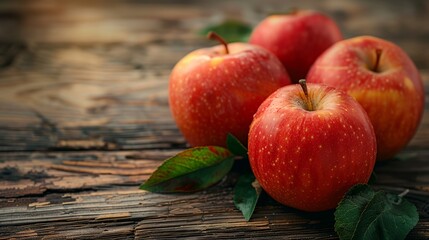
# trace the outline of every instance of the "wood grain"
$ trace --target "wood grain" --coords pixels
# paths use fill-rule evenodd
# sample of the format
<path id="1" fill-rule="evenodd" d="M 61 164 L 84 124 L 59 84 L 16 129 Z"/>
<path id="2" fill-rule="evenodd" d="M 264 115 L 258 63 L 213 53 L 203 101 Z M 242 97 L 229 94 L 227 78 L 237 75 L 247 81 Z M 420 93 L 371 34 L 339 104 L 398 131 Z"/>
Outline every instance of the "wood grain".
<path id="1" fill-rule="evenodd" d="M 337 21 L 346 38 L 361 35 L 375 35 L 395 42 L 408 53 L 420 69 L 425 85 L 426 96 L 429 96 L 429 52 L 425 51 L 429 37 L 429 2 L 424 0 L 359 1 L 313 0 L 295 2 L 274 0 L 258 1 L 186 1 L 169 0 L 165 1 L 52 1 L 8 1 L 0 1 L 0 239 L 175 239 L 179 238 L 196 239 L 337 239 L 332 211 L 310 214 L 282 206 L 264 194 L 250 222 L 246 222 L 239 211 L 233 207 L 233 187 L 237 177 L 238 166 L 219 184 L 204 191 L 192 194 L 155 194 L 139 190 L 138 186 L 167 158 L 186 148 L 186 142 L 175 125 L 168 108 L 168 79 L 171 69 L 178 60 L 192 50 L 215 44 L 196 34 L 203 27 L 230 19 L 244 21 L 254 26 L 269 13 L 289 11 L 293 7 L 316 9 L 327 13 Z M 375 170 L 378 177 L 375 187 L 397 193 L 410 189 L 407 199 L 416 204 L 421 218 L 407 239 L 429 239 L 429 98 L 426 97 L 425 113 L 417 133 L 398 159 L 383 163 L 378 163 Z"/>
<path id="2" fill-rule="evenodd" d="M 145 150 L 141 151 L 103 152 L 99 151 L 83 152 L 13 153 L 2 154 L 2 158 L 7 160 L 1 164 L 0 195 L 7 198 L 0 198 L 0 236 L 12 236 L 22 238 L 37 236 L 52 238 L 63 236 L 72 237 L 88 237 L 92 235 L 115 239 L 134 238 L 141 239 L 154 238 L 158 239 L 183 237 L 208 238 L 254 237 L 259 239 L 289 235 L 294 239 L 311 238 L 336 238 L 333 229 L 333 216 L 331 211 L 315 214 L 304 213 L 279 205 L 267 196 L 263 196 L 251 221 L 246 222 L 239 211 L 234 208 L 232 201 L 232 190 L 236 177 L 237 167 L 220 184 L 201 192 L 192 194 L 155 194 L 139 190 L 138 186 L 166 157 L 173 155 L 176 151 Z M 377 165 L 375 170 L 378 177 L 375 187 L 399 193 L 406 189 L 411 189 L 406 198 L 416 204 L 420 215 L 420 222 L 410 235 L 410 239 L 424 239 L 428 237 L 429 215 L 429 169 L 427 162 L 429 151 L 421 151 L 417 154 L 413 151 L 402 154 L 407 158 Z"/>
<path id="3" fill-rule="evenodd" d="M 10 151 L 82 149 L 102 149 L 106 150 L 123 149 L 144 149 L 184 147 L 185 141 L 176 127 L 168 109 L 168 77 L 170 69 L 174 64 L 171 59 L 164 57 L 167 53 L 178 58 L 186 53 L 177 52 L 174 56 L 173 46 L 164 45 L 163 53 L 155 52 L 149 55 L 139 56 L 149 48 L 162 48 L 159 44 L 135 47 L 115 46 L 110 51 L 118 54 L 107 54 L 108 50 L 98 52 L 92 48 L 84 50 L 74 47 L 52 47 L 33 50 L 23 50 L 14 62 L 14 66 L 0 72 L 0 139 L 0 150 Z M 424 129 L 429 123 L 428 117 L 426 112 L 418 132 L 410 147 L 419 148 L 419 142 L 424 142 L 429 134 Z M 140 59 L 141 63 L 109 63 L 121 58 L 117 55 L 123 55 Z M 429 71 L 421 70 L 426 87 L 426 92 L 429 93 Z M 135 69 L 134 64 L 141 64 L 145 70 Z M 162 67 L 149 61 L 163 62 Z M 92 67 L 92 61 L 99 61 Z"/>

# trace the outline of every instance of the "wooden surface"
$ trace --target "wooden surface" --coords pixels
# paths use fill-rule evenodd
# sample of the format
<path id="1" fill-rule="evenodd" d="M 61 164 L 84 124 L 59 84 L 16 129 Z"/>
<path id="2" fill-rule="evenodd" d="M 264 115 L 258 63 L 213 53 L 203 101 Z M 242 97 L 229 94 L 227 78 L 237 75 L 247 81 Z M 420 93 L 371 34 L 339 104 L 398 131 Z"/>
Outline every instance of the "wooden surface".
<path id="1" fill-rule="evenodd" d="M 293 7 L 318 9 L 332 16 L 339 24 L 346 37 L 368 34 L 382 37 L 395 42 L 409 54 L 421 71 L 429 96 L 429 2 L 424 0 L 342 1 L 301 1 L 292 6 L 292 1 L 152 1 L 0 1 L 0 239 L 62 239 L 66 238 L 149 239 L 174 239 L 181 237 L 200 239 L 221 239 L 248 238 L 269 239 L 278 238 L 307 239 L 320 238 L 335 239 L 332 211 L 315 214 L 304 213 L 279 205 L 264 194 L 250 222 L 246 222 L 232 202 L 232 187 L 237 175 L 233 172 L 218 185 L 200 193 L 166 195 L 143 192 L 137 188 L 163 160 L 186 148 L 186 144 L 169 113 L 167 96 L 168 76 L 171 69 L 178 60 L 191 50 L 214 44 L 196 34 L 204 26 L 228 19 L 242 20 L 254 25 L 270 12 L 286 11 Z M 376 187 L 399 193 L 406 189 L 411 189 L 406 198 L 416 204 L 420 215 L 420 222 L 409 235 L 408 239 L 429 239 L 429 111 L 428 103 L 418 132 L 403 153 L 402 159 L 376 165 L 377 179 Z"/>

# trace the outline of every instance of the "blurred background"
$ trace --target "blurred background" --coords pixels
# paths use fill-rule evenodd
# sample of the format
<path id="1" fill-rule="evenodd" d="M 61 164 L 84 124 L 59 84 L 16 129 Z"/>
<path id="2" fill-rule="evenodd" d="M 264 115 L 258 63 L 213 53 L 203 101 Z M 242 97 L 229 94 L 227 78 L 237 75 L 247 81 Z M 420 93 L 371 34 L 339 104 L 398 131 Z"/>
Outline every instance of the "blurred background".
<path id="1" fill-rule="evenodd" d="M 225 20 L 235 19 L 254 26 L 266 16 L 273 13 L 285 13 L 295 8 L 320 10 L 335 19 L 343 32 L 346 38 L 361 35 L 372 35 L 388 39 L 395 42 L 405 49 L 422 68 L 429 54 L 423 51 L 419 52 L 418 49 L 424 49 L 423 43 L 427 40 L 429 33 L 428 19 L 429 3 L 425 0 L 412 0 L 408 1 L 394 0 L 387 1 L 353 0 L 342 1 L 334 0 L 319 1 L 315 0 L 289 1 L 270 0 L 262 2 L 254 0 L 244 1 L 218 1 L 166 0 L 116 1 L 112 0 L 100 1 L 95 0 L 91 1 L 52 1 L 42 0 L 38 1 L 0 1 L 0 33 L 2 42 L 23 42 L 29 44 L 43 43 L 58 44 L 62 43 L 75 44 L 86 44 L 131 43 L 138 44 L 151 43 L 162 41 L 186 41 L 198 39 L 197 31 L 209 24 L 219 23 Z"/>

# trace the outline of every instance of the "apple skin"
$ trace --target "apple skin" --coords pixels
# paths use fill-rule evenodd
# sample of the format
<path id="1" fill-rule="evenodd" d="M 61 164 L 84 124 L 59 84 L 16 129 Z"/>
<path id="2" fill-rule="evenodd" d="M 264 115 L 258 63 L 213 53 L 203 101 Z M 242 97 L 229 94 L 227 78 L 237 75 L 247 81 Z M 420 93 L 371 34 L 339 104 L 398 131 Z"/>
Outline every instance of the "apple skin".
<path id="1" fill-rule="evenodd" d="M 266 48 L 277 56 L 283 64 L 288 72 L 293 82 L 297 83 L 299 79 L 305 78 L 309 69 L 316 59 L 321 54 L 334 43 L 343 39 L 340 30 L 332 19 L 320 12 L 308 10 L 299 10 L 290 14 L 280 15 L 271 15 L 258 24 L 255 28 L 250 37 L 249 42 Z"/>
<path id="2" fill-rule="evenodd" d="M 228 45 L 229 53 L 227 55 L 223 45 L 196 50 L 190 53 L 177 63 L 170 76 L 169 89 L 169 101 L 171 112 L 178 127 L 191 146 L 206 146 L 210 145 L 225 146 L 227 133 L 231 133 L 243 143 L 247 143 L 248 130 L 254 114 L 262 102 L 272 93 L 280 87 L 291 84 L 288 74 L 278 59 L 271 53 L 260 47 L 245 43 L 233 43 Z"/>
<path id="3" fill-rule="evenodd" d="M 377 160 L 383 160 L 390 159 L 408 144 L 414 135 L 421 120 L 424 108 L 424 86 L 418 71 L 413 62 L 401 48 L 390 42 L 382 39 L 369 36 L 362 36 L 338 42 L 318 58 L 308 74 L 307 82 L 320 83 L 332 86 L 347 92 L 352 96 L 363 106 L 372 122 L 377 138 L 378 153 Z M 377 56 L 377 48 L 381 51 L 378 70 L 373 72 Z"/>
<path id="4" fill-rule="evenodd" d="M 346 93 L 327 86 L 316 84 L 308 84 L 308 95 L 315 107 L 314 111 L 306 111 L 305 96 L 299 85 L 292 85 L 281 88 L 275 92 L 262 103 L 258 110 L 250 127 L 248 151 L 251 167 L 262 188 L 272 197 L 279 202 L 285 205 L 306 211 L 321 211 L 335 208 L 347 190 L 355 184 L 368 182 L 376 160 L 376 143 L 374 131 L 367 115 L 361 106 L 351 97 Z"/>

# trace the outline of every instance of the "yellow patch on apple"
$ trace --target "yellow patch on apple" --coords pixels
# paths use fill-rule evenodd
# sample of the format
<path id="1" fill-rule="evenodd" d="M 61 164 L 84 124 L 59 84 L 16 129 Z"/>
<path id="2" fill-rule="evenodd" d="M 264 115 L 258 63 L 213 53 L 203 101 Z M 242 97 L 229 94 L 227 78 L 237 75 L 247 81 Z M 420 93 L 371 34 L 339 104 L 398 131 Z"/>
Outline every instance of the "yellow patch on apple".
<path id="1" fill-rule="evenodd" d="M 210 61 L 210 65 L 213 67 L 216 67 L 218 65 L 222 62 L 223 62 L 223 58 L 219 57 L 215 57 Z"/>
<path id="2" fill-rule="evenodd" d="M 413 91 L 415 90 L 414 85 L 410 78 L 406 77 L 404 79 L 404 85 L 408 90 Z"/>

